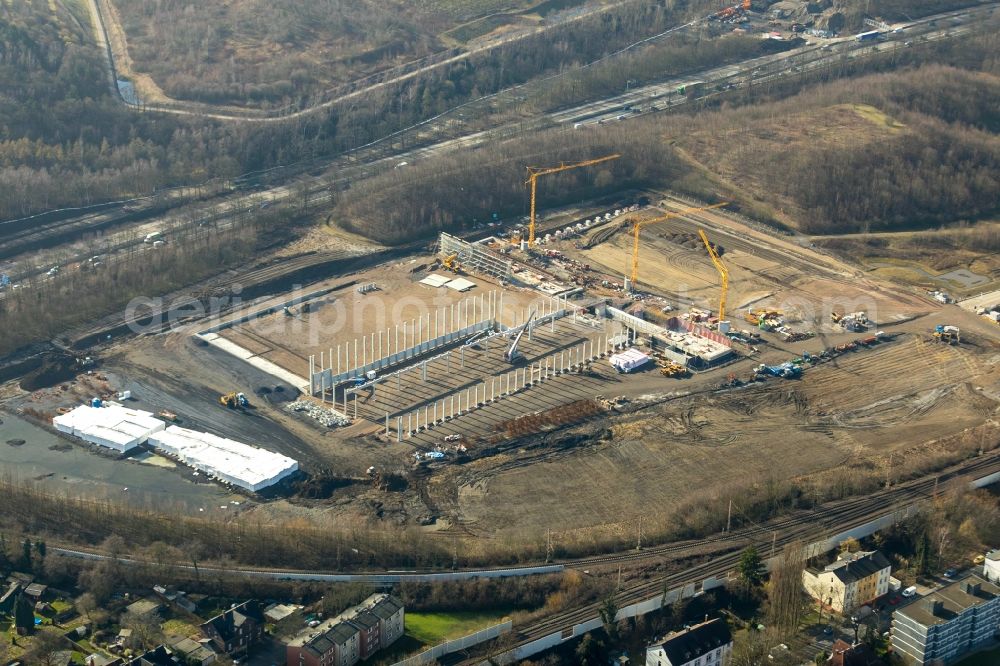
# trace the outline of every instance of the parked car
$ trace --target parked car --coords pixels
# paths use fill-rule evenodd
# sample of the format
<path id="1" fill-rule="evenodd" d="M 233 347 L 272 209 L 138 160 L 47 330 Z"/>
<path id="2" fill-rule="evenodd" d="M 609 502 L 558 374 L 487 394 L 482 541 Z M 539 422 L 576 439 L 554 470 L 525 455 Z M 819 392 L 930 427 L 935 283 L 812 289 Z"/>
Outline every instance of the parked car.
<path id="1" fill-rule="evenodd" d="M 916 586 L 910 586 L 903 590 L 901 593 L 903 597 L 913 597 L 917 592 Z"/>

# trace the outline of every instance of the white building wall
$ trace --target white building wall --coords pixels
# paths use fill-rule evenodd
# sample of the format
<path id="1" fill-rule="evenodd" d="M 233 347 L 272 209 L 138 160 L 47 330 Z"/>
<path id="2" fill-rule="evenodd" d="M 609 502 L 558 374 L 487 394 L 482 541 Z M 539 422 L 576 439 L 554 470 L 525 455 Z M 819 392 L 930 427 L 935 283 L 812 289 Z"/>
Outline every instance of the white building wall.
<path id="1" fill-rule="evenodd" d="M 984 577 L 993 582 L 1000 582 L 1000 559 L 990 560 L 992 559 L 987 559 L 984 564 Z"/>

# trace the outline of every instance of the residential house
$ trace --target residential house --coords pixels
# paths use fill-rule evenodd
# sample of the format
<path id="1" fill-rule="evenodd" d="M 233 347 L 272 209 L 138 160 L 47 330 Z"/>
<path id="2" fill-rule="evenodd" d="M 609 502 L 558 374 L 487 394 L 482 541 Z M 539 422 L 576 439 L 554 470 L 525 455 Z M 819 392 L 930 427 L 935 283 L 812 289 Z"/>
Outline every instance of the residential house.
<path id="1" fill-rule="evenodd" d="M 157 600 L 145 598 L 140 598 L 127 606 L 126 612 L 138 615 L 144 615 L 155 612 L 159 612 L 162 608 L 162 604 Z"/>
<path id="2" fill-rule="evenodd" d="M 246 654 L 251 648 L 262 640 L 266 622 L 259 603 L 255 600 L 250 600 L 234 606 L 203 624 L 200 628 L 212 642 L 219 652 L 223 652 L 231 658 L 237 658 Z"/>
<path id="3" fill-rule="evenodd" d="M 986 554 L 984 564 L 984 569 L 983 574 L 986 579 L 992 582 L 1000 582 L 1000 549 L 995 549 Z"/>
<path id="4" fill-rule="evenodd" d="M 894 612 L 891 638 L 893 651 L 911 666 L 951 664 L 968 652 L 991 642 L 1000 627 L 1000 586 L 977 575 L 972 575 L 963 580 L 948 585 Z"/>
<path id="5" fill-rule="evenodd" d="M 157 595 L 169 604 L 175 605 L 184 611 L 195 615 L 197 610 L 197 605 L 188 598 L 183 591 L 169 589 L 159 585 L 156 585 L 152 588 Z"/>
<path id="6" fill-rule="evenodd" d="M 290 604 L 277 604 L 275 603 L 264 609 L 264 617 L 274 623 L 278 623 L 288 618 L 302 609 L 302 606 Z"/>
<path id="7" fill-rule="evenodd" d="M 21 584 L 15 580 L 9 582 L 8 588 L 0 597 L 0 615 L 9 615 L 13 613 L 14 605 L 21 588 Z"/>
<path id="8" fill-rule="evenodd" d="M 648 647 L 646 653 L 646 666 L 725 666 L 731 656 L 733 644 L 731 633 L 724 619 L 717 618 L 668 635 L 661 641 Z"/>
<path id="9" fill-rule="evenodd" d="M 38 583 L 33 583 L 26 586 L 24 590 L 24 594 L 31 599 L 33 603 L 36 603 L 42 601 L 48 589 L 46 585 Z"/>
<path id="10" fill-rule="evenodd" d="M 166 648 L 166 646 L 160 645 L 158 647 L 132 659 L 127 666 L 178 666 L 184 664 L 181 659 Z"/>
<path id="11" fill-rule="evenodd" d="M 841 554 L 837 561 L 821 569 L 807 568 L 803 573 L 803 584 L 807 593 L 826 607 L 840 613 L 848 613 L 888 593 L 891 569 L 889 561 L 878 551 L 867 551 L 863 552 Z"/>
<path id="12" fill-rule="evenodd" d="M 830 666 L 884 666 L 884 662 L 867 646 L 863 644 L 859 644 L 853 646 L 838 638 L 833 644 L 831 650 L 831 654 L 827 663 Z"/>
<path id="13" fill-rule="evenodd" d="M 378 595 L 381 597 L 370 607 L 370 612 L 379 618 L 379 631 L 381 648 L 385 649 L 404 634 L 404 607 L 402 601 L 391 595 Z"/>
<path id="14" fill-rule="evenodd" d="M 216 653 L 200 643 L 190 638 L 184 638 L 170 645 L 175 652 L 183 655 L 188 666 L 196 665 L 199 666 L 206 666 L 216 661 Z"/>
<path id="15" fill-rule="evenodd" d="M 286 666 L 352 666 L 360 660 L 360 633 L 357 627 L 347 622 L 334 618 L 304 632 L 292 639 L 286 646 Z"/>

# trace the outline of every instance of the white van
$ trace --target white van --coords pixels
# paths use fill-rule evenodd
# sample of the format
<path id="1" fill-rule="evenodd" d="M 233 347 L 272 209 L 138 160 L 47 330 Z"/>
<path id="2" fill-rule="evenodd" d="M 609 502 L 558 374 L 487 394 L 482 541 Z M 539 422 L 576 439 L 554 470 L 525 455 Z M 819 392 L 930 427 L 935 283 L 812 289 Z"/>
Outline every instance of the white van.
<path id="1" fill-rule="evenodd" d="M 162 232 L 153 232 L 146 235 L 144 239 L 144 243 L 152 243 L 155 241 L 160 240 L 162 236 Z"/>
<path id="2" fill-rule="evenodd" d="M 913 597 L 917 592 L 916 586 L 910 586 L 902 591 L 901 594 L 904 597 Z"/>

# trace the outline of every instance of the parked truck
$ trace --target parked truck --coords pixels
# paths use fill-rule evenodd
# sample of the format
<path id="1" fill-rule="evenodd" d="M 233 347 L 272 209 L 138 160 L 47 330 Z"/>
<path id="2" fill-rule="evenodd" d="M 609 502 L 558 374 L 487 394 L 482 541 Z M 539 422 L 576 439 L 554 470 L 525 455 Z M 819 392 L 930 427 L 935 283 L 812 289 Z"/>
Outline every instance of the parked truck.
<path id="1" fill-rule="evenodd" d="M 878 30 L 873 30 L 857 34 L 855 38 L 857 42 L 861 43 L 868 42 L 873 42 L 881 40 L 883 37 L 883 33 Z"/>

